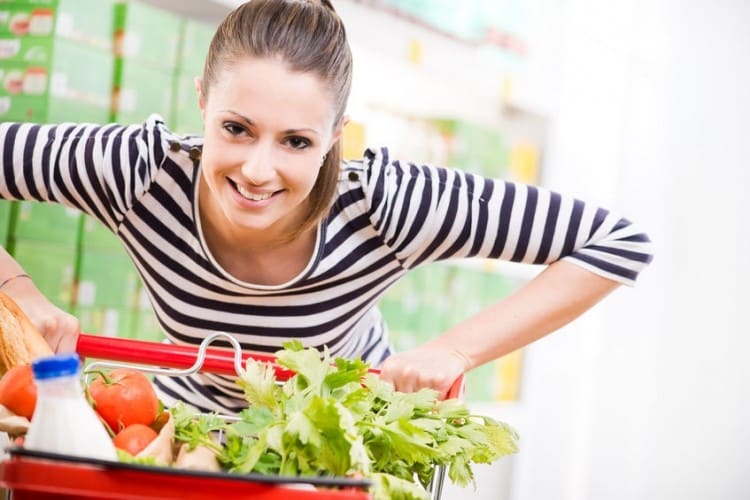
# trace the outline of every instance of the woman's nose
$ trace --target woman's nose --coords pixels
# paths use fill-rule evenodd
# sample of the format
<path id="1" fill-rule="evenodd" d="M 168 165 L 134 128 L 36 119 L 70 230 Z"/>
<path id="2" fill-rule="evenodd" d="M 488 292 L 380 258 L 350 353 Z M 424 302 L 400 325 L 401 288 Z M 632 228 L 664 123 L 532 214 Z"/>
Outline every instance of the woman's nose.
<path id="1" fill-rule="evenodd" d="M 248 182 L 254 185 L 261 185 L 271 180 L 275 174 L 275 169 L 273 165 L 273 154 L 269 147 L 261 145 L 257 145 L 248 151 L 245 161 L 242 166 L 241 172 Z"/>

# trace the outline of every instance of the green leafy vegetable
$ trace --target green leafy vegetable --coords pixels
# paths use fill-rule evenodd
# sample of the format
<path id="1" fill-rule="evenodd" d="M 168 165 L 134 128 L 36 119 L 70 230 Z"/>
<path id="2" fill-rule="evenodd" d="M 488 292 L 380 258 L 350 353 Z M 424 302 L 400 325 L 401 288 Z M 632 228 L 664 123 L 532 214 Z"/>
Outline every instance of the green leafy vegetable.
<path id="1" fill-rule="evenodd" d="M 428 499 L 425 487 L 433 478 L 436 466 L 448 466 L 448 477 L 456 484 L 465 486 L 473 482 L 472 463 L 488 463 L 517 451 L 517 434 L 509 426 L 488 417 L 472 415 L 464 402 L 454 399 L 438 402 L 436 391 L 425 389 L 412 393 L 399 393 L 375 375 L 368 373 L 369 366 L 360 360 L 330 359 L 329 353 L 304 348 L 300 342 L 292 341 L 277 353 L 277 364 L 295 373 L 286 382 L 278 382 L 272 365 L 249 359 L 238 381 L 250 406 L 241 412 L 237 422 L 227 422 L 214 415 L 200 415 L 179 405 L 171 409 L 175 418 L 176 438 L 193 446 L 204 443 L 216 450 L 221 465 L 229 472 L 272 474 L 299 476 L 339 476 L 364 477 L 373 481 L 372 494 L 375 499 Z M 220 446 L 207 435 L 217 431 L 225 433 Z"/>

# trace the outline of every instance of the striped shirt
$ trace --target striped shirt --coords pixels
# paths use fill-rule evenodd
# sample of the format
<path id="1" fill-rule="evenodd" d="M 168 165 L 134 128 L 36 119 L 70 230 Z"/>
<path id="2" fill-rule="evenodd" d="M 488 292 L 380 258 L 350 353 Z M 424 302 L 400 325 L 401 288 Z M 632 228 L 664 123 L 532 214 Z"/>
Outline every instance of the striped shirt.
<path id="1" fill-rule="evenodd" d="M 200 227 L 196 192 L 201 164 L 194 153 L 201 149 L 201 139 L 172 134 L 157 115 L 142 124 L 132 126 L 79 124 L 47 125 L 0 123 L 0 198 L 46 201 L 77 208 L 102 222 L 119 237 L 137 268 L 167 340 L 179 344 L 196 344 L 216 330 L 232 334 L 246 350 L 273 352 L 292 337 L 341 357 L 361 357 L 376 366 L 392 352 L 387 331 L 376 304 L 390 286 L 416 266 L 439 260 L 476 257 L 542 264 L 564 259 L 610 279 L 629 285 L 651 260 L 649 238 L 629 221 L 573 198 L 533 186 L 484 178 L 457 170 L 396 161 L 385 148 L 367 150 L 361 160 L 342 164 L 336 197 L 329 214 L 318 228 L 315 250 L 305 270 L 289 282 L 272 287 L 240 281 L 221 268 L 209 252 Z M 187 401 L 204 411 L 234 412 L 244 407 L 239 389 L 231 378 L 199 373 L 185 378 L 161 378 L 157 382 L 166 403 L 176 399 Z"/>

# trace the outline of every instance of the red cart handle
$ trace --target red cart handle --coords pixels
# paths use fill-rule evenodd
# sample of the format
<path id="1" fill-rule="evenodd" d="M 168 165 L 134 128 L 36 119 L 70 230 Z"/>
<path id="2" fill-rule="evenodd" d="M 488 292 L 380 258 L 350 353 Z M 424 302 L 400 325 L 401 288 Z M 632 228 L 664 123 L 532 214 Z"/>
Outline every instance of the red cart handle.
<path id="1" fill-rule="evenodd" d="M 81 333 L 78 338 L 76 350 L 80 356 L 113 361 L 151 365 L 167 368 L 184 369 L 191 367 L 195 364 L 199 350 L 198 346 L 172 344 L 133 339 L 95 335 Z M 202 372 L 233 376 L 237 375 L 235 368 L 235 354 L 232 349 L 215 347 L 206 347 L 204 360 L 200 368 Z M 295 373 L 277 365 L 275 356 L 263 353 L 243 351 L 241 355 L 242 365 L 250 358 L 259 361 L 273 363 L 277 377 L 283 380 L 291 376 Z M 448 393 L 447 398 L 463 398 L 465 383 L 463 374 L 455 380 Z M 380 374 L 378 369 L 369 369 L 371 373 Z"/>

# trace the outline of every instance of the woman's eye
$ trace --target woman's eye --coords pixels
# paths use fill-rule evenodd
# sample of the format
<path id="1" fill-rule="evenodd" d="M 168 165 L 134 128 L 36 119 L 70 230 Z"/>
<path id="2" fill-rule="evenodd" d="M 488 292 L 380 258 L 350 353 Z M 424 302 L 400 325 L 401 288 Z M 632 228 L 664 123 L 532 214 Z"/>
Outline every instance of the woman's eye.
<path id="1" fill-rule="evenodd" d="M 245 131 L 244 127 L 243 127 L 238 124 L 232 122 L 228 122 L 223 124 L 223 128 L 231 135 L 236 136 L 243 134 Z"/>
<path id="2" fill-rule="evenodd" d="M 304 149 L 310 146 L 311 144 L 309 140 L 302 137 L 291 137 L 287 139 L 287 143 L 294 149 Z"/>

